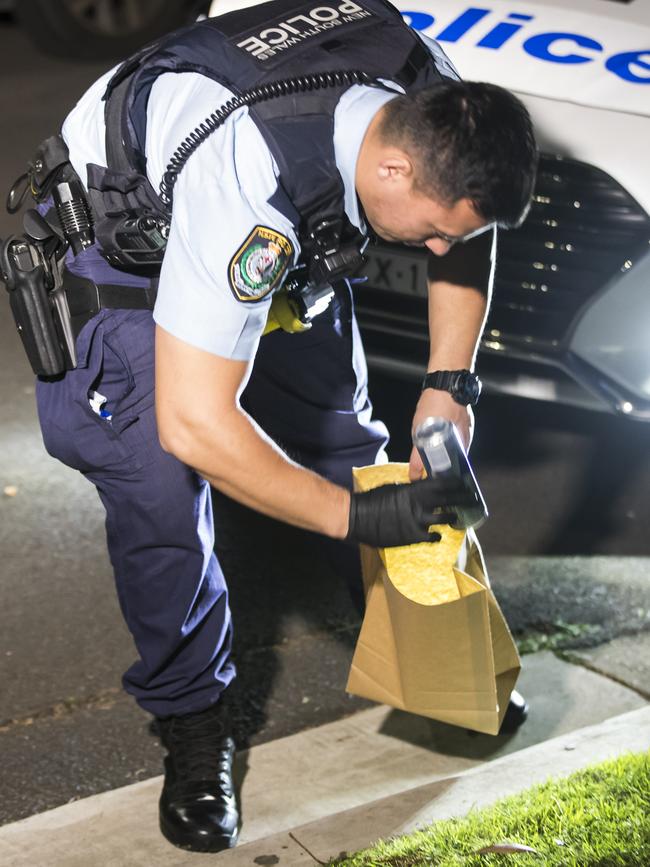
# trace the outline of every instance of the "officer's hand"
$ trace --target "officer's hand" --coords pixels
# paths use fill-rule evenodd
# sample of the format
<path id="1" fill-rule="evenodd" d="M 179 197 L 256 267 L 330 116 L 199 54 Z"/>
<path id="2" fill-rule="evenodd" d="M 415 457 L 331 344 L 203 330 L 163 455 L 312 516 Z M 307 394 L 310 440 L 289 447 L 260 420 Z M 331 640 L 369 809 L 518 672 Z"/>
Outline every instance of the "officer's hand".
<path id="1" fill-rule="evenodd" d="M 389 484 L 364 492 L 351 494 L 348 540 L 364 543 L 376 547 L 392 547 L 424 542 L 435 542 L 440 540 L 440 534 L 428 531 L 429 525 L 450 523 L 456 519 L 455 507 L 471 505 L 473 498 L 456 480 L 427 479 L 407 484 Z"/>
<path id="2" fill-rule="evenodd" d="M 427 388 L 421 394 L 414 415 L 412 423 L 412 432 L 428 417 L 442 417 L 450 421 L 456 426 L 464 447 L 467 453 L 472 438 L 474 421 L 471 407 L 466 407 L 459 404 L 446 392 Z M 426 474 L 419 454 L 415 446 L 410 454 L 409 469 L 409 477 L 411 481 L 422 478 Z"/>

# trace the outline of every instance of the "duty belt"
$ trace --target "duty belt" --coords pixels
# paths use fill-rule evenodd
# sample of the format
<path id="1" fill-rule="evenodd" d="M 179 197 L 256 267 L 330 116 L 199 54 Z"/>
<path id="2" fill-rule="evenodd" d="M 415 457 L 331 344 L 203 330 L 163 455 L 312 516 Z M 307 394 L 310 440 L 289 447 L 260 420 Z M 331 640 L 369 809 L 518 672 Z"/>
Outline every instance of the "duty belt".
<path id="1" fill-rule="evenodd" d="M 63 289 L 67 299 L 73 333 L 76 338 L 86 323 L 102 309 L 153 309 L 156 296 L 156 283 L 149 287 L 137 287 L 113 284 L 98 284 L 91 280 L 66 271 L 63 278 Z"/>

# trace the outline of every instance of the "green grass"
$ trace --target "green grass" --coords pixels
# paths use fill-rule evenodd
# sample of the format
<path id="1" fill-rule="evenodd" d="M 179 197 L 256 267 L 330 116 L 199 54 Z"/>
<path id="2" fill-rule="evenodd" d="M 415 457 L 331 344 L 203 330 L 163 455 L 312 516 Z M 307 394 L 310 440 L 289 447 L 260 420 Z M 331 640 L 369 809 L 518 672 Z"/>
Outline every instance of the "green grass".
<path id="1" fill-rule="evenodd" d="M 514 636 L 520 655 L 537 652 L 543 650 L 556 650 L 584 645 L 586 638 L 590 644 L 602 631 L 601 625 L 574 623 L 569 623 L 562 620 L 557 620 L 537 629 L 527 628 L 521 633 Z"/>
<path id="2" fill-rule="evenodd" d="M 380 843 L 371 849 L 330 862 L 341 867 L 430 867 L 458 865 L 465 867 L 500 865 L 563 867 L 650 867 L 650 752 L 629 754 L 576 773 L 567 778 L 542 784 L 460 819 L 440 821 L 421 831 Z M 475 854 L 477 850 L 505 841 L 530 846 L 540 854 Z"/>

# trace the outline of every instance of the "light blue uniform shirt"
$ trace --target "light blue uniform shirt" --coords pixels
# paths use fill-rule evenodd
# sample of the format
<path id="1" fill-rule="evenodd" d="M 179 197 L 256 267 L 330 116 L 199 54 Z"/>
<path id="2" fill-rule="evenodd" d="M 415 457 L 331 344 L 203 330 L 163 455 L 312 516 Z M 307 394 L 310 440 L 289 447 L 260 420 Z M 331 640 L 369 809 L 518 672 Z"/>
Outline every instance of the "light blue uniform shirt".
<path id="1" fill-rule="evenodd" d="M 257 301 L 240 301 L 231 289 L 228 276 L 231 261 L 256 226 L 265 226 L 291 241 L 294 265 L 301 251 L 293 222 L 268 203 L 277 189 L 278 166 L 245 107 L 237 111 L 196 149 L 177 178 L 169 239 L 161 271 L 154 318 L 159 326 L 190 345 L 229 359 L 245 361 L 253 358 L 266 321 L 272 293 Z M 232 93 L 218 83 L 196 73 L 165 73 L 155 80 L 148 103 L 146 152 L 148 177 L 156 191 L 171 156 L 183 140 L 218 107 L 230 100 Z M 345 212 L 352 223 L 363 230 L 354 183 L 356 164 L 362 140 L 375 113 L 395 95 L 383 90 L 356 85 L 347 90 L 340 99 L 334 114 L 334 143 L 336 163 L 343 182 Z M 70 160 L 84 182 L 87 163 L 106 165 L 103 94 L 113 71 L 100 78 L 86 93 L 65 121 L 62 132 L 70 151 Z M 458 77 L 445 55 L 434 41 L 425 38 L 443 75 Z"/>

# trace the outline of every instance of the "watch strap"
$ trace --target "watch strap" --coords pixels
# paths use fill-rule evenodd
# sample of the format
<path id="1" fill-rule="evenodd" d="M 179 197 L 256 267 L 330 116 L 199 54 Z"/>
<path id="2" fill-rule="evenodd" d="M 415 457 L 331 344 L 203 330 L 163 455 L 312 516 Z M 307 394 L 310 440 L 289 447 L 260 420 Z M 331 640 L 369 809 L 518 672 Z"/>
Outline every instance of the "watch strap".
<path id="1" fill-rule="evenodd" d="M 481 384 L 479 378 L 468 369 L 448 371 L 444 370 L 427 373 L 423 380 L 422 389 L 430 388 L 447 391 L 457 403 L 466 406 L 476 404 L 481 390 Z"/>
<path id="2" fill-rule="evenodd" d="M 423 380 L 422 389 L 429 388 L 448 391 L 452 390 L 457 378 L 458 374 L 466 371 L 456 371 L 442 370 L 433 372 L 427 373 Z"/>

